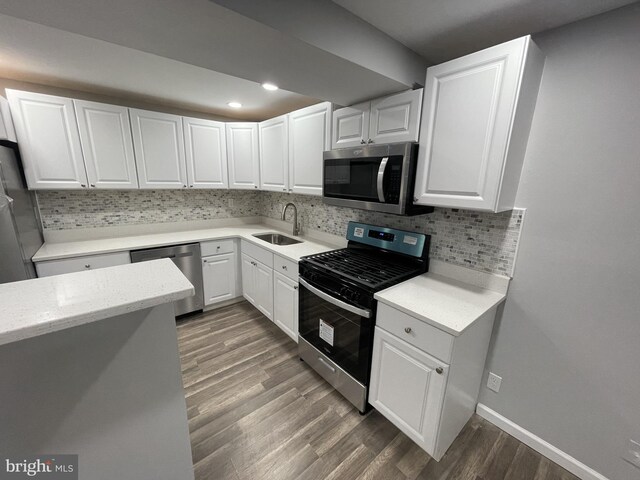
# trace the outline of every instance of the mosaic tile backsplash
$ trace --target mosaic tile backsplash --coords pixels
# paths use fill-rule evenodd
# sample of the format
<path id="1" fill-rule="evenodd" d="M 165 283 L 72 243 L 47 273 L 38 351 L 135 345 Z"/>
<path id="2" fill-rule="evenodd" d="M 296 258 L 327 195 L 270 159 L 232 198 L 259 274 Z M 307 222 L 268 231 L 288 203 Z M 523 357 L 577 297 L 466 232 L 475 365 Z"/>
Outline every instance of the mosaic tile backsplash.
<path id="1" fill-rule="evenodd" d="M 254 216 L 259 215 L 259 192 L 231 190 L 201 190 L 132 190 L 124 191 L 100 190 L 38 191 L 37 196 L 44 230 L 62 230 L 78 228 L 107 227 L 115 225 L 133 225 Z"/>
<path id="2" fill-rule="evenodd" d="M 325 205 L 320 197 L 269 192 L 222 190 L 158 190 L 94 191 L 41 191 L 37 194 L 44 229 L 57 230 L 125 225 L 160 223 L 240 217 L 259 216 L 280 219 L 282 208 L 286 202 L 295 202 L 303 230 L 312 229 L 344 237 L 349 220 L 431 234 L 431 258 L 491 273 L 511 275 L 524 214 L 522 209 L 496 214 L 438 207 L 432 214 L 410 217 L 405 217 Z M 291 210 L 287 219 L 291 221 Z"/>

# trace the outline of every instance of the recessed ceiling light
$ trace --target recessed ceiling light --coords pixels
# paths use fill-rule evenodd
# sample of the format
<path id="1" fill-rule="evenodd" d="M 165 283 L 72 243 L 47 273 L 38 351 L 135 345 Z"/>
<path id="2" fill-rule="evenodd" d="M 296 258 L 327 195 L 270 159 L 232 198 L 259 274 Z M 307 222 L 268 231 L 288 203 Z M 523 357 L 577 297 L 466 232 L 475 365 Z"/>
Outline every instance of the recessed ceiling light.
<path id="1" fill-rule="evenodd" d="M 233 102 L 233 101 L 228 103 L 228 106 L 232 108 L 241 108 L 242 106 L 242 104 L 238 102 Z"/>
<path id="2" fill-rule="evenodd" d="M 264 83 L 263 82 L 262 87 L 267 90 L 272 91 L 278 90 L 279 87 L 273 84 L 269 83 Z"/>

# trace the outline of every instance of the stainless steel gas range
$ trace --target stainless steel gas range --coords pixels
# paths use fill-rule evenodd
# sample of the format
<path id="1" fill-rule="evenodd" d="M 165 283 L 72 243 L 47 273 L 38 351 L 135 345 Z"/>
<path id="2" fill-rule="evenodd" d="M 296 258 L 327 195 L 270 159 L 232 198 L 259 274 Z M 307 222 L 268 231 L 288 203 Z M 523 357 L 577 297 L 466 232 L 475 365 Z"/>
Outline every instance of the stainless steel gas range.
<path id="1" fill-rule="evenodd" d="M 348 244 L 346 248 L 303 257 L 299 265 L 300 278 L 299 303 L 299 356 L 322 376 L 363 413 L 366 411 L 376 309 L 374 293 L 428 271 L 429 235 L 351 222 L 347 231 Z"/>

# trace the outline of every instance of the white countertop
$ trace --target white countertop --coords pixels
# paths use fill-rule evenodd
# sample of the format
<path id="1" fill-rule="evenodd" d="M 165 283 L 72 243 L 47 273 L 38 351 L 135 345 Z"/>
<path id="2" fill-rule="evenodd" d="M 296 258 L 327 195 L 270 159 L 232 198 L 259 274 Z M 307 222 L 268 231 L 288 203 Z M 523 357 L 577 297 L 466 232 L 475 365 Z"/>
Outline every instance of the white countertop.
<path id="1" fill-rule="evenodd" d="M 0 345 L 9 343 L 93 322 L 189 297 L 194 294 L 194 287 L 169 259 L 158 260 L 9 283 L 0 285 Z"/>
<path id="2" fill-rule="evenodd" d="M 462 332 L 485 313 L 506 299 L 506 294 L 482 288 L 437 274 L 427 273 L 374 294 L 377 300 L 423 321 L 455 336 L 459 336 Z"/>
<path id="3" fill-rule="evenodd" d="M 242 238 L 284 257 L 296 262 L 303 256 L 318 253 L 336 248 L 336 247 L 297 237 L 304 242 L 298 244 L 283 246 L 274 245 L 254 237 L 255 233 L 276 232 L 291 235 L 276 228 L 264 225 L 251 225 L 233 226 L 149 234 L 106 238 L 67 242 L 54 243 L 46 242 L 31 259 L 36 262 L 82 256 L 140 249 L 228 238 Z"/>

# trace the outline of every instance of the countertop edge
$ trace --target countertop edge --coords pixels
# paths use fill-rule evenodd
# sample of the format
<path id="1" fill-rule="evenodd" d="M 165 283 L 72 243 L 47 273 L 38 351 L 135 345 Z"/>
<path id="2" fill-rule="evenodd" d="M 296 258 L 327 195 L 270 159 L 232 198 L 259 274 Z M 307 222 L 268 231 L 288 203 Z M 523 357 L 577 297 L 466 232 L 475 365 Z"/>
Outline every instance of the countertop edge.
<path id="1" fill-rule="evenodd" d="M 194 294 L 195 290 L 193 286 L 189 288 L 177 290 L 169 294 L 164 292 L 162 295 L 148 297 L 115 306 L 69 316 L 61 320 L 51 320 L 50 322 L 31 325 L 0 334 L 0 346 L 11 343 L 36 337 L 42 335 L 56 332 L 79 326 L 85 325 L 117 316 L 157 306 L 162 304 L 169 303 L 188 297 Z"/>
<path id="2" fill-rule="evenodd" d="M 153 241 L 133 244 L 143 237 L 150 237 L 157 234 L 136 235 L 96 239 L 82 240 L 70 242 L 49 242 L 54 245 L 63 244 L 81 244 L 86 242 L 113 241 L 125 243 L 129 240 L 133 245 L 124 245 L 117 247 L 97 248 L 82 252 L 74 252 L 58 254 L 40 254 L 41 250 L 46 246 L 46 242 L 32 258 L 33 263 L 41 262 L 121 252 L 142 249 L 153 248 L 185 243 L 191 243 L 230 239 L 243 239 L 297 263 L 300 257 L 288 255 L 286 251 L 282 251 L 267 242 L 252 238 L 253 233 L 264 233 L 272 231 L 284 234 L 300 240 L 310 246 L 324 247 L 328 250 L 338 248 L 338 246 L 327 244 L 315 239 L 309 239 L 302 236 L 294 237 L 278 228 L 268 225 L 259 224 L 257 225 L 248 225 L 224 227 L 215 227 L 211 229 L 200 229 L 175 232 L 177 239 L 164 241 Z M 199 237 L 196 232 L 224 229 L 240 229 L 244 230 L 233 234 L 225 233 L 218 234 L 211 232 Z M 196 235 L 196 237 L 181 240 L 181 237 Z M 166 231 L 156 235 L 167 235 Z"/>

